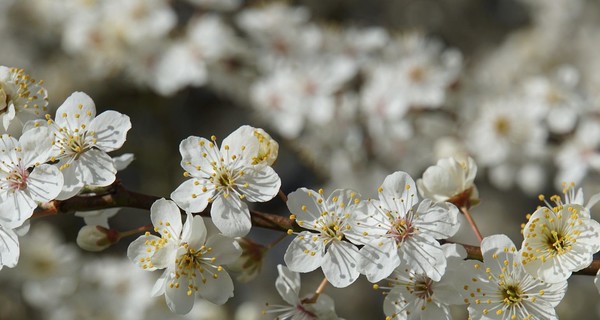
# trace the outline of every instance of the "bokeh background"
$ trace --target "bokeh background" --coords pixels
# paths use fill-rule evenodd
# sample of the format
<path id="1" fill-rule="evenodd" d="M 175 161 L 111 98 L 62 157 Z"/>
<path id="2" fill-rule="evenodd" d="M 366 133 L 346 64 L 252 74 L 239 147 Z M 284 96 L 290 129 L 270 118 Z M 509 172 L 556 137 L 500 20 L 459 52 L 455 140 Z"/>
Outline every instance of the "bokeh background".
<path id="1" fill-rule="evenodd" d="M 559 193 L 562 180 L 583 186 L 587 198 L 600 190 L 597 171 L 600 167 L 600 64 L 597 55 L 600 44 L 600 3 L 592 0 L 404 0 L 392 1 L 332 0 L 328 1 L 148 0 L 2 0 L 0 4 L 0 65 L 22 68 L 36 79 L 43 79 L 53 111 L 74 91 L 84 91 L 94 99 L 99 112 L 112 109 L 129 115 L 133 124 L 125 146 L 114 154 L 133 153 L 136 159 L 117 176 L 129 190 L 166 197 L 183 181 L 178 144 L 188 136 L 217 136 L 220 140 L 244 123 L 264 128 L 280 143 L 280 155 L 274 167 L 282 179 L 282 191 L 289 193 L 299 187 L 354 188 L 367 198 L 375 195 L 377 186 L 387 174 L 403 169 L 416 179 L 441 157 L 471 155 L 478 165 L 478 187 L 482 204 L 472 209 L 483 235 L 502 233 L 521 243 L 520 225 L 539 203 L 536 195 Z M 69 215 L 31 220 L 33 230 L 23 239 L 21 260 L 15 269 L 0 271 L 0 319 L 166 319 L 180 319 L 167 312 L 162 298 L 148 298 L 152 275 L 133 268 L 125 258 L 128 240 L 97 254 L 85 252 L 74 245 L 77 232 L 84 224 L 81 218 Z M 236 296 L 222 307 L 199 303 L 187 319 L 259 319 L 266 302 L 281 303 L 274 286 L 277 264 L 283 263 L 283 252 L 291 239 L 285 239 L 266 255 L 261 274 L 249 283 L 236 283 Z M 334 298 L 338 315 L 346 319 L 383 319 L 382 295 L 363 279 L 345 289 L 328 288 L 325 292 Z M 572 276 L 566 297 L 557 309 L 561 319 L 600 319 L 599 295 L 590 277 Z M 124 208 L 110 222 L 112 228 L 125 230 L 149 223 L 148 212 Z M 265 245 L 279 238 L 279 232 L 255 229 L 248 237 Z M 286 208 L 278 199 L 254 206 L 259 210 L 288 216 Z M 323 277 L 318 271 L 303 276 L 303 293 L 310 294 Z M 465 243 L 477 243 L 466 227 L 455 239 Z M 456 307 L 455 318 L 466 319 L 464 308 Z"/>

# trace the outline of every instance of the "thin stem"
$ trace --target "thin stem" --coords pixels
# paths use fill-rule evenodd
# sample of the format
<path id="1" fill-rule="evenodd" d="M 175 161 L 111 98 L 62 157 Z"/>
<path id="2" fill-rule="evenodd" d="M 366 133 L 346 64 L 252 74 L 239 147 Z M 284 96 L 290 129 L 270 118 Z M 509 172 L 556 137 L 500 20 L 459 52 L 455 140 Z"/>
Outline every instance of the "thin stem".
<path id="1" fill-rule="evenodd" d="M 323 278 L 323 279 L 316 290 L 313 296 L 304 300 L 303 302 L 309 304 L 315 304 L 318 299 L 320 295 L 324 290 L 328 283 L 328 282 L 327 278 Z"/>
<path id="2" fill-rule="evenodd" d="M 148 225 L 141 226 L 137 228 L 131 230 L 123 231 L 119 232 L 119 238 L 122 238 L 130 236 L 139 234 L 147 231 L 152 230 L 153 226 L 152 224 L 148 224 Z"/>
<path id="3" fill-rule="evenodd" d="M 472 229 L 481 244 L 483 237 L 478 228 L 472 217 L 469 212 L 466 206 L 461 206 L 460 209 L 462 213 L 463 213 L 470 225 Z"/>
<path id="4" fill-rule="evenodd" d="M 278 244 L 288 236 L 288 234 L 287 233 L 283 233 L 283 234 L 268 245 L 266 247 L 267 250 L 271 249 L 273 247 Z"/>
<path id="5" fill-rule="evenodd" d="M 287 197 L 285 193 L 280 189 L 278 193 L 278 195 L 283 202 L 286 203 L 287 203 Z"/>

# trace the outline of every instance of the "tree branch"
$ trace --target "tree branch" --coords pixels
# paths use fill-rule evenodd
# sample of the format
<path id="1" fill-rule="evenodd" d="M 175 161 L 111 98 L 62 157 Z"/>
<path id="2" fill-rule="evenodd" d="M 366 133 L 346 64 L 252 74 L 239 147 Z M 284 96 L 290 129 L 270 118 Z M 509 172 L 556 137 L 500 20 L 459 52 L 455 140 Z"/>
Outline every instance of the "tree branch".
<path id="1" fill-rule="evenodd" d="M 118 180 L 110 186 L 104 189 L 104 193 L 87 194 L 81 195 L 65 200 L 55 200 L 39 205 L 34 212 L 33 217 L 37 217 L 53 215 L 73 213 L 77 211 L 87 211 L 104 209 L 116 207 L 126 207 L 150 210 L 151 205 L 160 197 L 130 191 L 123 187 Z M 290 229 L 296 232 L 305 230 L 299 226 L 292 220 L 287 217 L 274 214 L 250 210 L 252 222 L 253 226 L 279 231 L 286 232 Z M 467 252 L 467 259 L 483 260 L 480 247 L 457 243 L 464 247 Z M 594 260 L 591 265 L 573 274 L 580 275 L 590 275 L 595 276 L 600 268 L 600 260 Z M 197 214 L 207 217 L 210 216 L 210 205 L 202 212 Z M 452 243 L 452 242 L 441 240 L 440 243 Z"/>

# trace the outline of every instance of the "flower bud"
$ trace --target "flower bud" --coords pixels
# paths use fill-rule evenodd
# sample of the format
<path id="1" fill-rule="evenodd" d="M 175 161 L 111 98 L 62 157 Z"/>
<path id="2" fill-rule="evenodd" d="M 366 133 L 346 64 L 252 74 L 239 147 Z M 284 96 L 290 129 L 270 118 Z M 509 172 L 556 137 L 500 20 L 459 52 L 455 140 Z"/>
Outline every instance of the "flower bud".
<path id="1" fill-rule="evenodd" d="M 79 247 L 85 250 L 94 252 L 98 252 L 103 250 L 109 247 L 113 244 L 117 242 L 118 238 L 118 233 L 110 229 L 105 228 L 101 226 L 93 225 L 95 226 L 87 225 L 80 229 L 76 241 Z"/>
<path id="2" fill-rule="evenodd" d="M 474 184 L 477 168 L 473 159 L 469 157 L 467 158 L 450 158 L 440 159 L 435 166 L 431 166 L 423 173 L 423 177 L 416 182 L 420 193 L 425 198 L 430 199 L 436 202 L 449 202 L 459 207 L 469 207 L 479 202 L 477 189 Z"/>
<path id="3" fill-rule="evenodd" d="M 230 270 L 238 273 L 237 280 L 241 282 L 248 282 L 254 279 L 261 271 L 264 255 L 267 251 L 266 247 L 250 240 L 246 238 L 235 238 L 243 251 L 241 256 L 229 266 Z"/>

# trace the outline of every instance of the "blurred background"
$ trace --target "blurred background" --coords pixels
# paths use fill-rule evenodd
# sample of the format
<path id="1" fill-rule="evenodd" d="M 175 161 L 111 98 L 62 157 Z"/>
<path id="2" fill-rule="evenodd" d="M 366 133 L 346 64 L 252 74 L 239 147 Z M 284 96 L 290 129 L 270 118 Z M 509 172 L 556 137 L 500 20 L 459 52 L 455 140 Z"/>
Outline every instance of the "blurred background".
<path id="1" fill-rule="evenodd" d="M 302 186 L 318 189 L 354 188 L 366 198 L 372 197 L 385 176 L 397 170 L 407 171 L 416 179 L 440 158 L 471 155 L 479 167 L 476 182 L 482 203 L 471 210 L 484 235 L 506 233 L 517 245 L 521 242 L 520 225 L 539 203 L 537 195 L 559 193 L 563 181 L 583 186 L 587 198 L 600 191 L 598 172 L 600 165 L 600 59 L 600 3 L 592 0 L 409 0 L 385 1 L 339 0 L 323 1 L 161 0 L 4 0 L 0 1 L 0 65 L 20 68 L 37 80 L 44 80 L 51 113 L 74 91 L 84 91 L 94 99 L 98 112 L 111 109 L 129 115 L 133 124 L 125 145 L 112 156 L 133 153 L 136 159 L 117 176 L 129 190 L 166 197 L 183 181 L 178 143 L 190 135 L 223 138 L 244 123 L 263 128 L 281 144 L 275 168 L 282 180 L 282 189 L 286 194 Z M 135 269 L 124 256 L 129 240 L 94 255 L 75 246 L 76 233 L 85 223 L 78 216 L 33 219 L 30 233 L 22 239 L 19 266 L 0 271 L 0 319 L 260 319 L 266 303 L 282 303 L 273 285 L 290 237 L 266 254 L 261 273 L 248 283 L 236 282 L 235 297 L 222 307 L 201 302 L 185 317 L 170 315 L 162 297 L 148 299 L 155 275 Z M 345 290 L 329 287 L 325 292 L 335 300 L 338 315 L 346 319 L 383 319 L 382 294 L 363 278 Z M 566 296 L 557 309 L 561 319 L 600 319 L 599 296 L 591 277 L 573 276 Z M 109 221 L 111 227 L 124 231 L 149 223 L 149 212 L 124 208 Z M 322 279 L 321 271 L 302 275 L 303 295 L 311 293 Z M 266 246 L 281 235 L 270 230 L 253 230 L 249 238 Z M 288 216 L 286 206 L 277 198 L 268 203 L 254 206 L 259 210 Z M 467 227 L 455 239 L 464 243 L 478 243 Z M 465 307 L 455 307 L 455 318 L 466 319 Z"/>

